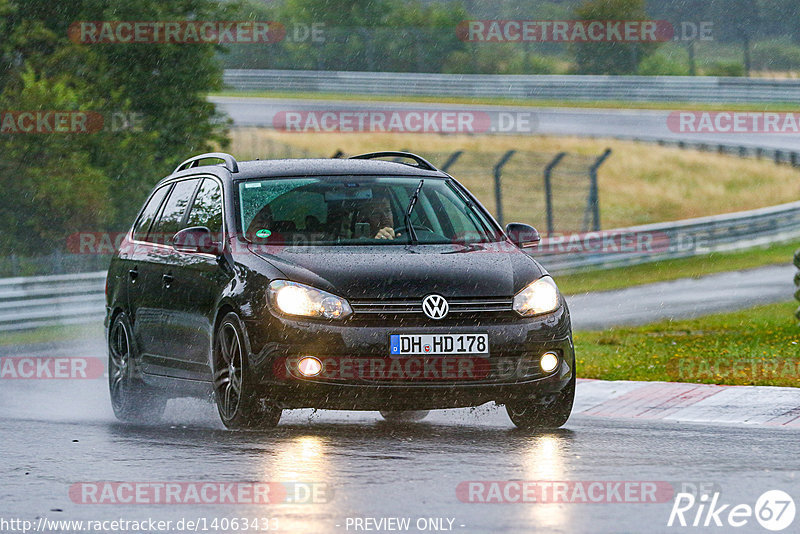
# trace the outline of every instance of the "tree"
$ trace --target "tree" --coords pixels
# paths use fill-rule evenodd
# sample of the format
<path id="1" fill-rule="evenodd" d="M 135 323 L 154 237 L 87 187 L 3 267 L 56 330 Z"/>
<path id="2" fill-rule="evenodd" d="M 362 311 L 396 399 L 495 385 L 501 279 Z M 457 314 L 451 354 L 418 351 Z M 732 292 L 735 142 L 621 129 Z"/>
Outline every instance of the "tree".
<path id="1" fill-rule="evenodd" d="M 0 0 L 0 29 L 5 37 L 0 46 L 0 110 L 37 111 L 85 111 L 99 114 L 105 119 L 103 129 L 94 133 L 28 134 L 23 133 L 0 135 L 0 185 L 5 193 L 0 201 L 0 220 L 5 230 L 0 240 L 5 250 L 28 254 L 63 248 L 67 236 L 76 231 L 126 229 L 153 184 L 187 156 L 226 142 L 225 124 L 205 95 L 222 87 L 222 72 L 215 55 L 220 48 L 210 44 L 79 44 L 68 38 L 69 25 L 77 21 L 140 20 L 160 21 L 225 19 L 226 8 L 210 0 L 61 0 Z M 136 127 L 115 127 L 118 117 L 137 117 Z"/>

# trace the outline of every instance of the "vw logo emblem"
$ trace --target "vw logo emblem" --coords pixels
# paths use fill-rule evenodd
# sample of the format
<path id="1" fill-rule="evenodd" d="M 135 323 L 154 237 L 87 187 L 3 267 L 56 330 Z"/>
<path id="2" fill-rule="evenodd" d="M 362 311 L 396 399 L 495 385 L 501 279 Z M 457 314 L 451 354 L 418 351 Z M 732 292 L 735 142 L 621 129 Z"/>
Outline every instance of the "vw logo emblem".
<path id="1" fill-rule="evenodd" d="M 425 297 L 422 302 L 422 308 L 425 315 L 432 319 L 437 320 L 442 319 L 449 313 L 449 305 L 445 298 L 439 295 L 432 294 Z"/>

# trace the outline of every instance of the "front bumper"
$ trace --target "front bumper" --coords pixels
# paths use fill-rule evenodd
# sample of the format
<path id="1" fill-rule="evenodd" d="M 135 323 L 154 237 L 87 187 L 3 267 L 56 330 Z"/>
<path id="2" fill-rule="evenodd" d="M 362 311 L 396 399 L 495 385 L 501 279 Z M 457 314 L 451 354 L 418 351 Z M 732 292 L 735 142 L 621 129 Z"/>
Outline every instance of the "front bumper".
<path id="1" fill-rule="evenodd" d="M 493 401 L 501 403 L 518 399 L 546 400 L 565 388 L 574 377 L 574 354 L 568 309 L 564 306 L 554 313 L 531 319 L 513 318 L 503 321 L 408 324 L 388 321 L 382 324 L 354 325 L 306 321 L 273 316 L 266 322 L 251 321 L 247 325 L 252 347 L 249 366 L 265 397 L 285 408 L 308 408 L 362 410 L 418 410 L 474 406 Z M 323 373 L 313 378 L 305 378 L 293 372 L 287 364 L 303 356 L 314 356 L 325 362 L 336 362 L 337 368 L 358 369 L 358 361 L 387 362 L 387 368 L 396 362 L 388 354 L 389 334 L 422 332 L 434 334 L 471 333 L 488 333 L 490 354 L 462 357 L 434 356 L 418 357 L 428 361 L 445 358 L 455 359 L 452 368 L 456 370 L 463 359 L 479 360 L 475 366 L 484 372 L 461 375 L 441 373 L 435 376 L 412 376 L 351 372 Z M 559 366 L 547 374 L 532 366 L 545 351 L 559 354 Z"/>

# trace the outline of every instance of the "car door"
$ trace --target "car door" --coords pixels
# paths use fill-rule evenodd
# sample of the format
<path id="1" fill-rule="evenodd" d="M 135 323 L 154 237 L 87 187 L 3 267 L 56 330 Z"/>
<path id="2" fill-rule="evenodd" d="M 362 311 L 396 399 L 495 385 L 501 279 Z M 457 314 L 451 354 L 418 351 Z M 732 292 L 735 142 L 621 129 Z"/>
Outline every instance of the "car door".
<path id="1" fill-rule="evenodd" d="M 151 229 L 160 215 L 162 206 L 173 185 L 167 184 L 155 190 L 145 205 L 131 232 L 131 244 L 121 249 L 120 258 L 124 265 L 127 287 L 128 311 L 137 348 L 142 355 L 158 353 L 158 343 L 153 327 L 159 323 L 159 306 L 161 297 L 160 262 L 162 257 L 155 236 L 151 234 Z"/>
<path id="2" fill-rule="evenodd" d="M 180 361 L 170 357 L 169 337 L 174 331 L 170 324 L 170 309 L 167 290 L 171 287 L 176 272 L 180 266 L 181 256 L 172 246 L 172 238 L 176 232 L 183 228 L 185 217 L 200 180 L 195 177 L 174 182 L 169 194 L 163 203 L 158 217 L 148 233 L 147 259 L 147 284 L 140 291 L 148 293 L 142 296 L 149 305 L 142 323 L 134 329 L 143 341 L 142 370 L 149 374 L 177 377 L 187 377 L 187 371 Z"/>
<path id="3" fill-rule="evenodd" d="M 209 362 L 214 318 L 219 293 L 231 276 L 215 255 L 195 252 L 176 252 L 175 260 L 172 264 L 173 279 L 169 285 L 164 287 L 165 326 L 168 330 L 165 340 L 165 355 L 172 361 L 180 362 L 183 377 L 211 381 Z M 215 241 L 221 241 L 223 233 L 223 214 L 222 185 L 215 179 L 209 177 L 203 179 L 182 227 L 206 227 L 213 233 Z"/>

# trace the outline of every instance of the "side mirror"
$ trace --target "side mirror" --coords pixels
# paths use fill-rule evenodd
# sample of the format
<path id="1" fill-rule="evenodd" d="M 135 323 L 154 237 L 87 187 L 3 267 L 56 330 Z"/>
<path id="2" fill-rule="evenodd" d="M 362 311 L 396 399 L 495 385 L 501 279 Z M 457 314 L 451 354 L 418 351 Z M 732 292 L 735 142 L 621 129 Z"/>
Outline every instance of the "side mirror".
<path id="1" fill-rule="evenodd" d="M 213 242 L 213 236 L 210 230 L 206 227 L 199 226 L 186 228 L 176 233 L 173 238 L 173 248 L 179 252 L 192 253 L 201 253 L 212 254 L 218 256 L 222 254 L 222 242 Z"/>
<path id="2" fill-rule="evenodd" d="M 538 231 L 533 227 L 529 225 L 520 223 L 509 223 L 506 227 L 506 234 L 511 241 L 520 248 L 530 248 L 538 246 L 541 239 Z"/>

